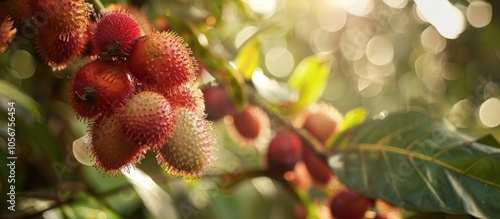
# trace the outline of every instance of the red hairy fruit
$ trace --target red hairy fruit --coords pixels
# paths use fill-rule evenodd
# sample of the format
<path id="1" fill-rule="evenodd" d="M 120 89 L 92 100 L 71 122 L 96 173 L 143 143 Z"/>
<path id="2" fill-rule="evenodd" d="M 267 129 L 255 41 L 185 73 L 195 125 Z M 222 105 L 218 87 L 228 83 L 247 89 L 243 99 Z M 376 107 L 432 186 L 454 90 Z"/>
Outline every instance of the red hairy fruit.
<path id="1" fill-rule="evenodd" d="M 7 49 L 10 42 L 14 36 L 17 30 L 18 29 L 13 28 L 13 22 L 11 21 L 9 17 L 6 17 L 2 20 L 0 17 L 0 54 L 2 54 Z"/>
<path id="2" fill-rule="evenodd" d="M 298 161 L 302 159 L 303 152 L 303 148 L 302 143 L 299 137 L 293 132 L 289 130 L 280 130 L 272 140 L 271 140 L 266 156 L 267 161 L 269 170 L 273 171 L 273 172 L 278 174 L 282 174 L 293 169 Z"/>
<path id="3" fill-rule="evenodd" d="M 260 138 L 265 138 L 270 129 L 270 121 L 267 115 L 263 110 L 255 106 L 249 105 L 240 112 L 236 113 L 232 115 L 233 121 L 232 131 L 231 132 L 237 140 L 250 145 L 259 142 Z"/>
<path id="4" fill-rule="evenodd" d="M 302 127 L 307 130 L 322 143 L 326 144 L 330 137 L 332 135 L 338 132 L 339 130 L 338 128 L 340 123 L 343 121 L 343 117 L 341 113 L 337 111 L 334 107 L 329 104 L 325 103 L 315 103 L 311 105 L 302 113 L 300 121 Z"/>
<path id="5" fill-rule="evenodd" d="M 86 27 L 88 23 L 88 13 L 86 4 L 84 0 L 60 0 L 56 1 L 52 0 L 29 0 L 33 20 L 37 29 L 49 29 L 52 31 L 59 33 L 65 33 L 77 30 Z"/>
<path id="6" fill-rule="evenodd" d="M 163 144 L 167 137 L 168 137 L 172 134 L 174 126 L 174 119 L 173 110 L 170 104 L 163 95 L 153 92 L 145 91 L 134 95 L 128 102 L 125 107 L 122 114 L 120 116 L 120 125 L 123 132 L 128 139 L 140 145 L 145 145 L 150 146 Z"/>
<path id="7" fill-rule="evenodd" d="M 69 93 L 69 101 L 79 117 L 86 118 L 94 118 L 102 114 L 107 114 L 112 112 L 121 106 L 130 96 L 134 92 L 134 87 L 132 83 L 127 69 L 124 64 L 119 61 L 101 60 L 96 60 L 83 66 L 75 73 Z"/>
<path id="8" fill-rule="evenodd" d="M 106 7 L 105 11 L 106 13 L 119 12 L 123 13 L 127 13 L 133 17 L 138 23 L 141 29 L 141 35 L 146 35 L 152 33 L 152 26 L 148 18 L 140 9 L 135 7 L 131 5 L 126 5 L 124 6 L 116 4 L 110 4 Z"/>
<path id="9" fill-rule="evenodd" d="M 319 186 L 327 186 L 332 179 L 333 179 L 333 175 L 327 163 L 319 158 L 309 147 L 304 147 L 304 155 L 303 159 L 306 167 L 314 183 Z"/>
<path id="10" fill-rule="evenodd" d="M 141 35 L 141 30 L 138 23 L 134 19 L 133 17 L 127 14 L 119 12 L 112 13 L 107 13 L 98 21 L 94 35 L 93 41 L 95 45 L 99 52 L 110 52 L 129 53 L 132 47 L 135 42 Z"/>
<path id="11" fill-rule="evenodd" d="M 127 60 L 127 64 L 132 74 L 150 90 L 162 92 L 166 91 L 176 86 L 194 81 L 195 62 L 190 51 L 183 42 L 181 38 L 172 32 L 162 32 L 160 33 L 155 33 L 139 38 L 133 47 Z"/>
<path id="12" fill-rule="evenodd" d="M 203 95 L 201 91 L 198 87 L 196 83 L 194 84 L 190 83 L 186 83 L 178 86 L 173 87 L 167 91 L 163 92 L 164 95 L 174 108 L 187 108 L 192 110 L 196 110 L 202 112 L 205 110 L 205 105 L 203 101 Z"/>
<path id="13" fill-rule="evenodd" d="M 134 142 L 128 141 L 121 131 L 118 119 L 118 114 L 113 114 L 113 115 L 99 119 L 91 126 L 90 135 L 91 144 L 90 148 L 91 156 L 96 160 L 95 167 L 101 170 L 105 175 L 109 172 L 111 176 L 116 176 L 119 172 L 120 169 L 132 166 L 139 162 L 145 152 L 146 148 L 142 147 Z"/>
<path id="14" fill-rule="evenodd" d="M 210 152 L 214 150 L 213 146 L 216 142 L 215 135 L 210 132 L 212 128 L 211 123 L 207 121 L 202 113 L 184 108 L 175 109 L 175 127 L 172 136 L 170 136 L 162 147 L 156 149 L 157 153 L 157 158 L 160 163 L 165 166 L 167 171 L 174 175 L 181 176 L 188 178 L 198 177 L 203 175 L 207 165 L 210 165 L 210 159 L 214 159 Z"/>
<path id="15" fill-rule="evenodd" d="M 373 200 L 366 197 L 360 195 L 348 189 L 343 189 L 332 195 L 329 203 L 330 211 L 333 216 L 338 219 L 360 219 L 364 218 L 365 213 L 373 204 Z"/>
<path id="16" fill-rule="evenodd" d="M 62 34 L 62 33 L 48 29 L 41 29 L 37 30 L 35 38 L 35 45 L 38 52 L 41 58 L 54 70 L 61 70 L 65 69 L 68 65 L 82 55 L 86 48 L 88 40 L 88 36 L 85 31 L 85 28 L 81 28 L 73 31 Z"/>
<path id="17" fill-rule="evenodd" d="M 206 87 L 202 89 L 205 105 L 205 111 L 207 115 L 207 120 L 216 121 L 231 113 L 229 112 L 234 111 L 234 106 L 230 97 L 225 87 L 221 85 Z"/>

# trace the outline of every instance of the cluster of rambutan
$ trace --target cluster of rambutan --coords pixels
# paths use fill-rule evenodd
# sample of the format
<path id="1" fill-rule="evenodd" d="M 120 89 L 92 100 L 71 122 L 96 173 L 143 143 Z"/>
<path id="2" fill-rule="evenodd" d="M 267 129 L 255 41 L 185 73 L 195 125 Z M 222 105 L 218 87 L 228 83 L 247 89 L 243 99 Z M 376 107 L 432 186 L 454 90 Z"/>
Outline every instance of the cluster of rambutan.
<path id="1" fill-rule="evenodd" d="M 95 166 L 106 174 L 115 175 L 123 168 L 131 167 L 142 159 L 146 151 L 151 150 L 155 152 L 159 163 L 165 167 L 171 174 L 187 177 L 201 176 L 210 162 L 213 145 L 216 141 L 214 135 L 210 133 L 211 123 L 205 120 L 203 97 L 197 85 L 195 73 L 196 65 L 190 51 L 179 36 L 172 32 L 152 32 L 144 28 L 136 21 L 136 17 L 123 10 L 110 9 L 99 18 L 90 34 L 91 46 L 96 54 L 88 63 L 79 68 L 72 79 L 69 95 L 70 104 L 78 116 L 89 121 L 90 151 L 95 161 Z M 72 37 L 71 33 L 60 37 Z"/>

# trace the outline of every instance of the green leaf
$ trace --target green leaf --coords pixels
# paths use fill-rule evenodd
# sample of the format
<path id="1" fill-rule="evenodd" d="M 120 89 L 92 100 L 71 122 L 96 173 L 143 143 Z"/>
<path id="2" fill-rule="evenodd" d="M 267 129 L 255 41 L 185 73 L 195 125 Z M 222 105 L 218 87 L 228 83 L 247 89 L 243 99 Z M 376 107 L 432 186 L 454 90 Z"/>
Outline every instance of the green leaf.
<path id="1" fill-rule="evenodd" d="M 347 146 L 334 145 L 334 149 L 329 156 L 328 162 L 332 170 L 345 185 L 359 193 L 372 198 L 379 198 L 411 210 L 428 212 L 439 211 L 454 214 L 469 214 L 482 218 L 496 218 L 500 212 L 500 149 L 472 141 L 466 136 L 450 129 L 442 123 L 420 113 L 412 112 L 411 113 L 390 115 L 383 120 L 370 121 L 342 135 Z"/>
<path id="2" fill-rule="evenodd" d="M 254 39 L 253 40 L 249 42 L 242 47 L 241 48 L 237 56 L 234 61 L 237 69 L 239 70 L 245 80 L 250 80 L 256 68 L 259 64 L 260 54 L 259 49 L 259 45 L 258 40 Z"/>
<path id="3" fill-rule="evenodd" d="M 360 107 L 351 110 L 345 114 L 344 119 L 344 120 L 340 125 L 340 130 L 342 131 L 351 129 L 356 127 L 364 122 L 367 115 L 367 113 L 366 109 Z"/>
<path id="4" fill-rule="evenodd" d="M 367 113 L 366 109 L 360 107 L 351 110 L 345 114 L 343 122 L 340 125 L 340 133 L 334 135 L 329 138 L 327 145 L 331 146 L 338 143 L 337 142 L 341 139 L 343 132 L 347 132 L 363 123 L 365 120 Z"/>
<path id="5" fill-rule="evenodd" d="M 32 98 L 23 92 L 23 91 L 9 83 L 3 80 L 0 80 L 0 95 L 4 96 L 9 99 L 13 101 L 26 109 L 31 115 L 36 120 L 40 120 L 41 116 L 41 105 L 38 103 Z"/>
<path id="6" fill-rule="evenodd" d="M 288 81 L 288 84 L 290 87 L 299 91 L 299 97 L 298 101 L 293 104 L 291 108 L 292 111 L 295 112 L 300 110 L 311 103 L 316 101 L 320 98 L 324 91 L 330 72 L 331 68 L 331 64 L 325 57 L 321 56 L 310 56 L 305 58 L 300 62 L 292 73 Z"/>

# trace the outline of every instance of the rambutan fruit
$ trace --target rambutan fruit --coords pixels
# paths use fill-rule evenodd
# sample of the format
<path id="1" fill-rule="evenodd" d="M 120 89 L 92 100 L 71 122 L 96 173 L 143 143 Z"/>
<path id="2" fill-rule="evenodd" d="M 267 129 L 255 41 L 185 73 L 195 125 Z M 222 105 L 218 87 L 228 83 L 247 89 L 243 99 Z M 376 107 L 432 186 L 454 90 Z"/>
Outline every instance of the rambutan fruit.
<path id="1" fill-rule="evenodd" d="M 333 194 L 330 198 L 330 202 L 329 204 L 331 215 L 336 218 L 341 219 L 360 219 L 364 218 L 365 212 L 372 206 L 374 202 L 373 200 L 356 193 L 346 188 L 339 191 Z"/>
<path id="2" fill-rule="evenodd" d="M 266 156 L 266 158 L 269 170 L 277 174 L 281 175 L 288 171 L 293 170 L 297 162 L 301 160 L 303 155 L 303 148 L 301 140 L 297 135 L 297 134 L 289 130 L 284 129 L 279 131 L 274 138 L 270 142 Z"/>
<path id="3" fill-rule="evenodd" d="M 118 53 L 128 54 L 136 40 L 141 36 L 141 30 L 138 23 L 134 19 L 133 17 L 127 14 L 118 12 L 112 12 L 104 15 L 97 23 L 94 35 L 93 41 L 99 52 L 108 52 L 113 56 L 113 52 Z"/>
<path id="4" fill-rule="evenodd" d="M 319 103 L 314 103 L 309 106 L 296 118 L 294 122 L 297 127 L 302 127 L 308 131 L 322 143 L 326 144 L 330 137 L 332 135 L 339 132 L 339 124 L 343 121 L 343 117 L 341 113 L 331 105 L 323 102 Z"/>
<path id="5" fill-rule="evenodd" d="M 210 154 L 214 149 L 213 145 L 217 142 L 214 134 L 209 131 L 212 129 L 210 122 L 205 119 L 203 114 L 199 112 L 185 108 L 179 108 L 175 110 L 175 121 L 176 125 L 172 134 L 166 141 L 163 146 L 156 149 L 157 154 L 157 158 L 160 164 L 164 165 L 167 171 L 174 175 L 189 178 L 202 176 L 208 165 L 211 165 L 210 160 L 215 158 Z"/>
<path id="6" fill-rule="evenodd" d="M 186 83 L 178 86 L 173 87 L 167 91 L 163 93 L 164 95 L 174 108 L 187 108 L 192 110 L 196 110 L 202 112 L 205 110 L 205 105 L 203 99 L 203 94 L 196 83 L 194 84 L 190 83 Z"/>
<path id="7" fill-rule="evenodd" d="M 73 78 L 69 94 L 69 101 L 78 116 L 82 118 L 94 118 L 102 114 L 107 114 L 112 112 L 121 107 L 134 91 L 134 86 L 131 82 L 129 73 L 125 65 L 119 61 L 101 60 L 96 60 L 81 67 L 75 74 Z"/>
<path id="8" fill-rule="evenodd" d="M 72 32 L 86 27 L 88 22 L 88 13 L 86 4 L 84 0 L 60 0 L 56 1 L 52 0 L 31 0 L 29 3 L 32 15 L 32 19 L 35 24 L 37 29 L 49 29 L 54 32 L 63 34 Z"/>
<path id="9" fill-rule="evenodd" d="M 44 28 L 36 30 L 35 41 L 35 45 L 38 52 L 41 58 L 54 70 L 61 70 L 65 69 L 68 65 L 82 55 L 83 52 L 85 51 L 88 40 L 88 36 L 85 31 L 85 28 L 81 28 L 64 34 L 50 29 L 42 29 Z"/>
<path id="10" fill-rule="evenodd" d="M 308 147 L 304 147 L 304 151 L 303 160 L 308 171 L 315 185 L 322 187 L 326 187 L 332 180 L 334 178 L 332 173 L 327 163 L 324 161 L 317 155 Z"/>
<path id="11" fill-rule="evenodd" d="M 17 30 L 18 29 L 13 28 L 13 23 L 10 19 L 10 17 L 6 16 L 2 21 L 0 18 L 0 54 L 2 54 L 7 49 L 10 42 L 14 36 Z"/>
<path id="12" fill-rule="evenodd" d="M 221 119 L 225 116 L 236 110 L 231 98 L 225 87 L 221 85 L 211 86 L 202 88 L 203 96 L 205 104 L 205 111 L 207 115 L 207 119 L 211 121 L 216 121 Z"/>
<path id="13" fill-rule="evenodd" d="M 120 116 L 120 124 L 122 132 L 124 133 L 128 140 L 132 141 L 140 145 L 146 145 L 150 146 L 157 145 L 162 145 L 165 141 L 172 133 L 175 125 L 174 120 L 173 109 L 167 99 L 162 95 L 154 92 L 145 91 L 134 95 L 128 102 Z"/>
<path id="14" fill-rule="evenodd" d="M 149 89 L 157 91 L 166 91 L 173 87 L 186 83 L 193 82 L 195 79 L 194 70 L 195 72 L 195 62 L 190 51 L 183 42 L 181 38 L 172 32 L 162 32 L 160 33 L 155 33 L 139 38 L 133 47 L 127 60 L 127 65 L 133 75 Z"/>
<path id="15" fill-rule="evenodd" d="M 104 9 L 105 13 L 111 13 L 115 12 L 122 13 L 126 13 L 132 16 L 138 23 L 141 29 L 141 35 L 146 35 L 152 33 L 152 26 L 147 16 L 138 8 L 131 5 L 126 5 L 110 4 Z"/>
<path id="16" fill-rule="evenodd" d="M 267 142 L 270 138 L 270 120 L 267 114 L 260 108 L 256 106 L 251 105 L 247 105 L 242 111 L 236 113 L 224 120 L 228 126 L 228 132 L 233 139 L 245 145 L 262 146 L 261 144 L 267 145 Z"/>
<path id="17" fill-rule="evenodd" d="M 118 114 L 115 114 L 103 117 L 99 119 L 91 126 L 90 133 L 90 138 L 91 144 L 89 149 L 95 162 L 94 166 L 106 175 L 108 173 L 112 176 L 116 176 L 121 168 L 130 168 L 140 161 L 147 148 L 143 147 L 132 141 L 128 141 L 120 129 Z"/>

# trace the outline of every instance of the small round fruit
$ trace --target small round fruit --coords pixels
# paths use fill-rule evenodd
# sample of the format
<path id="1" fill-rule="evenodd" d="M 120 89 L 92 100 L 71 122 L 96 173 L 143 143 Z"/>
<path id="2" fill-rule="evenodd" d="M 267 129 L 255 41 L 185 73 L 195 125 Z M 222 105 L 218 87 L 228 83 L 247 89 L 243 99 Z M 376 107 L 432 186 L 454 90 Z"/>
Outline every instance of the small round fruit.
<path id="1" fill-rule="evenodd" d="M 57 1 L 51 0 L 31 0 L 29 3 L 32 15 L 32 19 L 34 22 L 37 29 L 49 29 L 52 31 L 59 33 L 68 33 L 86 27 L 88 22 L 88 13 L 86 4 L 84 0 L 61 0 Z"/>
<path id="2" fill-rule="evenodd" d="M 343 121 L 343 117 L 341 113 L 337 111 L 334 107 L 329 104 L 325 103 L 313 103 L 303 112 L 301 114 L 299 121 L 300 121 L 298 126 L 303 128 L 307 130 L 322 143 L 326 144 L 331 136 L 339 131 L 339 124 Z"/>
<path id="3" fill-rule="evenodd" d="M 184 108 L 179 108 L 175 110 L 175 127 L 173 133 L 166 141 L 162 147 L 156 148 L 158 162 L 165 166 L 166 170 L 172 174 L 178 176 L 182 176 L 187 178 L 198 177 L 203 175 L 207 165 L 210 165 L 210 160 L 214 157 L 210 154 L 214 149 L 213 145 L 217 142 L 215 136 L 210 131 L 212 128 L 211 123 L 206 120 L 205 119 L 203 114 L 197 111 Z"/>
<path id="4" fill-rule="evenodd" d="M 146 145 L 150 146 L 162 144 L 166 139 L 168 137 L 172 134 L 174 126 L 174 119 L 173 110 L 170 104 L 163 95 L 153 92 L 145 91 L 134 95 L 128 102 L 120 116 L 120 123 L 121 129 L 127 139 L 141 145 Z"/>
<path id="5" fill-rule="evenodd" d="M 90 135 L 91 146 L 90 147 L 90 151 L 96 162 L 95 167 L 99 169 L 105 175 L 109 173 L 112 176 L 116 176 L 121 168 L 128 168 L 136 164 L 142 159 L 146 149 L 135 143 L 128 141 L 121 131 L 118 119 L 118 114 L 114 114 L 107 117 L 100 118 L 91 126 Z"/>
<path id="6" fill-rule="evenodd" d="M 250 105 L 246 107 L 240 112 L 236 113 L 232 115 L 233 120 L 232 125 L 230 129 L 232 134 L 236 140 L 249 145 L 254 144 L 265 138 L 270 137 L 268 136 L 270 129 L 270 119 L 264 111 L 258 107 Z"/>
<path id="7" fill-rule="evenodd" d="M 88 40 L 88 35 L 85 31 L 85 28 L 81 28 L 67 33 L 62 33 L 48 29 L 37 29 L 35 37 L 35 45 L 38 52 L 43 61 L 53 68 L 53 70 L 61 70 L 65 69 L 68 65 L 82 55 L 86 48 Z"/>
<path id="8" fill-rule="evenodd" d="M 191 55 L 191 51 L 187 48 L 182 39 L 173 32 L 162 32 L 160 33 L 155 33 L 139 38 L 133 47 L 127 60 L 128 67 L 134 76 L 150 90 L 159 91 L 166 91 L 176 86 L 186 83 L 194 81 L 195 61 Z"/>
<path id="9" fill-rule="evenodd" d="M 211 121 L 215 121 L 219 120 L 230 113 L 232 111 L 234 111 L 234 106 L 230 97 L 225 87 L 221 85 L 206 87 L 202 89 L 205 105 L 205 111 L 207 115 L 207 119 Z"/>
<path id="10" fill-rule="evenodd" d="M 303 152 L 303 148 L 302 143 L 300 139 L 297 134 L 289 130 L 280 130 L 272 140 L 271 140 L 266 156 L 267 161 L 269 170 L 277 174 L 281 175 L 288 171 L 291 171 L 295 166 L 298 161 L 302 159 Z"/>
<path id="11" fill-rule="evenodd" d="M 127 68 L 120 61 L 96 60 L 83 66 L 75 73 L 69 93 L 69 101 L 79 117 L 86 118 L 94 118 L 102 114 L 107 114 L 114 111 L 124 103 L 130 96 L 133 92 L 134 88 L 131 82 Z"/>
<path id="12" fill-rule="evenodd" d="M 99 52 L 110 52 L 112 55 L 114 51 L 115 52 L 126 54 L 130 52 L 132 46 L 141 35 L 141 30 L 139 24 L 134 19 L 134 18 L 127 14 L 118 12 L 106 14 L 98 21 L 94 35 L 93 41 L 95 45 Z"/>
<path id="13" fill-rule="evenodd" d="M 304 155 L 303 159 L 306 167 L 314 183 L 319 186 L 324 187 L 328 185 L 333 178 L 333 175 L 327 163 L 319 158 L 309 147 L 304 147 Z"/>
<path id="14" fill-rule="evenodd" d="M 366 197 L 360 195 L 348 189 L 343 189 L 332 195 L 329 205 L 331 214 L 336 218 L 341 219 L 360 219 L 364 218 L 365 213 L 373 204 L 373 200 Z"/>

